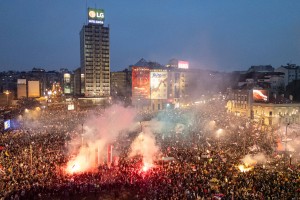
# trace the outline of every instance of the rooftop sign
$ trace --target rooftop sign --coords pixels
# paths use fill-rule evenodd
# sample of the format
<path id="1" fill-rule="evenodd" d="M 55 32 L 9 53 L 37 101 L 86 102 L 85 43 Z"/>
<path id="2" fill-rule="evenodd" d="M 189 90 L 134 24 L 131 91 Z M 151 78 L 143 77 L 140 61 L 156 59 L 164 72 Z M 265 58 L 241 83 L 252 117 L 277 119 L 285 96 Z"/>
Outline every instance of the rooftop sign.
<path id="1" fill-rule="evenodd" d="M 104 11 L 105 10 L 101 9 L 88 8 L 88 21 L 89 23 L 98 24 L 103 24 L 104 22 Z"/>

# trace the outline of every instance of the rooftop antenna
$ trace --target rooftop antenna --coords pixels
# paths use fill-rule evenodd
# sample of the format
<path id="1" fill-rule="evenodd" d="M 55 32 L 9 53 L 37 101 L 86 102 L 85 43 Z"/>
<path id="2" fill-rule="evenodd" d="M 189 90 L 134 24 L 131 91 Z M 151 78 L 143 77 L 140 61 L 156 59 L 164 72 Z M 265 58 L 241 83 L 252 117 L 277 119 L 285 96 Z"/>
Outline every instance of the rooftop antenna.
<path id="1" fill-rule="evenodd" d="M 86 22 L 88 25 L 88 13 L 87 0 L 86 1 L 86 6 L 85 4 L 86 8 Z"/>

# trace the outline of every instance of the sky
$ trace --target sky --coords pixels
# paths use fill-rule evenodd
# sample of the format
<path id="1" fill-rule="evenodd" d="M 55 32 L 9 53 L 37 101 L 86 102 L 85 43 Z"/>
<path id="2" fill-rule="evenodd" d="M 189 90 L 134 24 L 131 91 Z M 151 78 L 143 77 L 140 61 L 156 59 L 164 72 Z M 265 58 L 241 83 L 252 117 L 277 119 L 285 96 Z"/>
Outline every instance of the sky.
<path id="1" fill-rule="evenodd" d="M 86 22 L 87 14 L 86 7 L 93 7 L 105 9 L 105 25 L 110 27 L 110 53 L 111 71 L 122 70 L 135 63 L 142 58 L 162 64 L 167 64 L 169 60 L 173 58 L 190 61 L 190 68 L 208 69 L 222 71 L 246 70 L 252 65 L 271 65 L 276 68 L 287 63 L 292 63 L 300 65 L 300 0 L 221 0 L 217 1 L 203 0 L 191 0 L 187 1 L 177 0 L 103 0 L 99 1 L 93 0 L 0 0 L 0 71 L 15 70 L 22 71 L 28 71 L 35 67 L 40 67 L 49 70 L 58 70 L 63 67 L 73 71 L 80 66 L 80 46 L 79 33 L 82 27 Z"/>

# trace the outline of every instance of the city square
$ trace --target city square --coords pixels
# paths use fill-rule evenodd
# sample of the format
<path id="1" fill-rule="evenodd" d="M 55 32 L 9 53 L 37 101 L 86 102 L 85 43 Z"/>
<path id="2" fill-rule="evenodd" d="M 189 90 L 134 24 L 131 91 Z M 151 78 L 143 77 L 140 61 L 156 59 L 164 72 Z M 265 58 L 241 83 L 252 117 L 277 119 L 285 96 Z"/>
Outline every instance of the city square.
<path id="1" fill-rule="evenodd" d="M 300 200 L 300 81 L 298 24 L 300 3 L 296 2 L 261 1 L 245 2 L 204 2 L 200 1 L 182 2 L 140 2 L 133 0 L 119 3 L 108 1 L 87 0 L 83 2 L 36 1 L 28 2 L 14 0 L 10 2 L 0 2 L 0 21 L 4 28 L 0 30 L 1 45 L 0 52 L 0 200 L 50 199 L 59 200 L 110 200 L 114 199 L 143 200 L 243 200 Z"/>

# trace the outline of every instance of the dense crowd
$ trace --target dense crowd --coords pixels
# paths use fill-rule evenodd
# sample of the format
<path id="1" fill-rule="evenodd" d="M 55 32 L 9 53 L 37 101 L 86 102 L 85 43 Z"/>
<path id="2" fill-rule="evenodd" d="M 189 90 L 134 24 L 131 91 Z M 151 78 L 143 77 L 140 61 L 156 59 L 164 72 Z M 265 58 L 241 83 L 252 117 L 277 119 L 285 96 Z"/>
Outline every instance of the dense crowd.
<path id="1" fill-rule="evenodd" d="M 159 121 L 164 122 L 170 126 L 154 134 L 163 156 L 171 160 L 157 160 L 152 168 L 142 171 L 142 157 L 128 158 L 129 145 L 125 141 L 132 141 L 137 134 L 128 134 L 126 139 L 119 140 L 114 145 L 120 154 L 118 163 L 110 165 L 102 164 L 95 171 L 76 174 L 66 174 L 62 167 L 66 165 L 70 157 L 67 150 L 70 140 L 80 137 L 82 125 L 90 112 L 86 110 L 76 111 L 67 111 L 62 109 L 42 110 L 34 111 L 15 120 L 15 127 L 0 137 L 1 152 L 0 163 L 0 196 L 4 199 L 76 199 L 76 197 L 88 196 L 95 199 L 101 197 L 109 199 L 199 199 L 298 199 L 300 190 L 299 168 L 297 162 L 291 163 L 282 160 L 278 154 L 275 135 L 262 128 L 261 124 L 250 121 L 246 118 L 234 116 L 226 113 L 223 102 L 214 101 L 201 105 L 196 105 L 182 109 L 171 109 L 155 113 L 140 113 L 139 119 L 155 117 Z M 238 166 L 245 154 L 261 152 L 268 158 L 263 164 L 257 164 L 249 171 L 241 172 Z M 92 111 L 101 116 L 102 109 Z M 215 134 L 220 128 L 223 133 Z M 254 151 L 250 148 L 254 146 L 258 147 Z"/>

